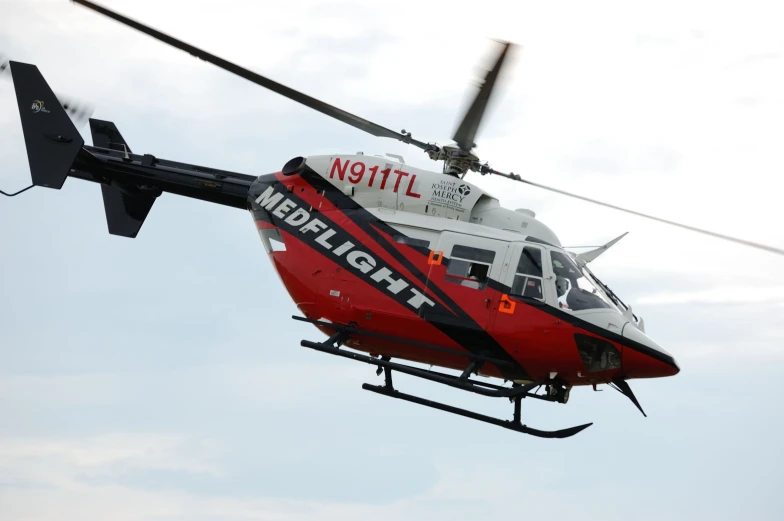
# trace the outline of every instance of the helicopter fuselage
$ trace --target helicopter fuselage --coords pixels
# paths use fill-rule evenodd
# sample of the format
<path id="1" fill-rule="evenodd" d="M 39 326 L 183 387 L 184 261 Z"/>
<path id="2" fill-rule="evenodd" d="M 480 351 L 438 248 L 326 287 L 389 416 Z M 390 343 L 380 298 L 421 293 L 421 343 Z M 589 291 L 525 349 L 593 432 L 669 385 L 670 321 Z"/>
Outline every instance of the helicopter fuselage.
<path id="1" fill-rule="evenodd" d="M 514 211 L 501 207 L 497 199 L 462 179 L 418 169 L 374 155 L 296 157 L 278 173 L 259 177 L 248 192 L 249 207 L 271 261 L 298 308 L 309 319 L 350 325 L 378 335 L 352 335 L 346 346 L 373 354 L 461 370 L 466 369 L 466 358 L 443 351 L 424 349 L 398 339 L 469 352 L 507 363 L 483 365 L 478 373 L 518 381 L 535 381 L 557 377 L 570 386 L 611 382 L 614 377 L 632 378 L 670 376 L 680 371 L 673 358 L 645 335 L 637 321 L 613 303 L 599 286 L 590 291 L 576 286 L 585 282 L 553 233 L 528 210 Z M 559 293 L 554 280 L 573 280 L 573 298 Z"/>

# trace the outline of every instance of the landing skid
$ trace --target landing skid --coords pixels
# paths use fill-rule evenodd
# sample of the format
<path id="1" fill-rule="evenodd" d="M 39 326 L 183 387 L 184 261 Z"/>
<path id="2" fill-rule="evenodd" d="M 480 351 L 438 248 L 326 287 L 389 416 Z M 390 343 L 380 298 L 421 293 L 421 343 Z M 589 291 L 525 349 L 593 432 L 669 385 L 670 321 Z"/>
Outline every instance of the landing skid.
<path id="1" fill-rule="evenodd" d="M 591 423 L 554 431 L 546 431 L 532 428 L 520 423 L 520 402 L 521 398 L 515 401 L 515 416 L 513 420 L 503 420 L 464 409 L 452 406 L 400 392 L 391 387 L 363 384 L 363 389 L 387 396 L 426 406 L 495 425 L 521 433 L 543 438 L 566 438 L 575 435 L 593 424 Z"/>
<path id="2" fill-rule="evenodd" d="M 378 336 L 378 334 L 353 327 L 296 317 L 294 319 L 334 329 L 335 333 L 323 342 L 301 341 L 302 346 L 322 352 L 378 366 L 377 375 L 384 371 L 385 377 L 384 385 L 363 384 L 362 388 L 369 391 L 488 423 L 518 432 L 544 438 L 565 438 L 575 435 L 593 424 L 591 423 L 554 431 L 545 431 L 529 427 L 521 423 L 521 403 L 524 398 L 533 398 L 548 401 L 559 401 L 558 396 L 537 394 L 533 391 L 539 387 L 552 383 L 544 380 L 523 385 L 515 384 L 509 387 L 474 380 L 468 377 L 477 370 L 487 361 L 480 356 L 457 351 L 453 351 L 470 359 L 468 366 L 460 376 L 456 376 L 422 369 L 391 361 L 388 357 L 375 358 L 368 355 L 340 348 L 353 334 L 367 334 Z M 497 398 L 507 398 L 514 403 L 514 414 L 512 420 L 504 420 L 401 392 L 393 388 L 392 377 L 393 371 L 414 376 L 466 391 Z M 418 343 L 423 347 L 444 351 L 445 348 Z M 396 339 L 406 343 L 414 343 L 405 339 Z"/>

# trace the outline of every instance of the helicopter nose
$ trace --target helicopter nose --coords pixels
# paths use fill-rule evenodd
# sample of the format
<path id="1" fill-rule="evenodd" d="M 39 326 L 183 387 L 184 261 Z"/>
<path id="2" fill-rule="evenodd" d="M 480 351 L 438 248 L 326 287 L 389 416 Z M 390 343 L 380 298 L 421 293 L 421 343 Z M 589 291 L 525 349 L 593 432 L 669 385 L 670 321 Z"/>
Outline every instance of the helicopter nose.
<path id="1" fill-rule="evenodd" d="M 622 360 L 623 369 L 627 378 L 650 378 L 672 376 L 679 373 L 680 368 L 674 357 L 631 323 L 626 323 L 623 328 L 622 333 L 625 345 Z"/>

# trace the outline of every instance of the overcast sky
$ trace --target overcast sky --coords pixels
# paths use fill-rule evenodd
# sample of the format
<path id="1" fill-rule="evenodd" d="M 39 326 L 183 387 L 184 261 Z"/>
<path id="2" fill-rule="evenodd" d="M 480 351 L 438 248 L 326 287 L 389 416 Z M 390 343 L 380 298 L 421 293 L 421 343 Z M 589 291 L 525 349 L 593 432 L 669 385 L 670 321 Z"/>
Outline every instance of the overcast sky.
<path id="1" fill-rule="evenodd" d="M 672 378 L 631 383 L 649 418 L 616 391 L 575 390 L 568 405 L 524 403 L 525 420 L 533 426 L 555 429 L 594 420 L 594 426 L 568 441 L 541 440 L 364 392 L 360 383 L 378 381 L 372 368 L 300 348 L 301 338 L 320 339 L 316 329 L 288 318 L 297 312 L 268 261 L 248 213 L 164 194 L 134 240 L 107 235 L 99 186 L 69 179 L 61 191 L 37 188 L 0 205 L 0 520 L 424 520 L 546 518 L 673 520 L 782 519 L 784 397 L 784 258 L 699 236 L 506 181 L 472 175 L 471 180 L 512 208 L 529 207 L 569 245 L 601 244 L 627 230 L 631 233 L 595 263 L 594 271 L 645 319 L 648 333 L 677 358 L 683 371 Z M 103 0 L 106 5 L 323 100 L 424 141 L 448 142 L 468 98 L 476 67 L 492 49 L 488 37 L 520 43 L 478 138 L 478 153 L 498 169 L 656 215 L 784 248 L 782 191 L 784 170 L 784 36 L 778 2 L 605 2 L 287 2 Z M 291 156 L 338 152 L 397 153 L 416 166 L 439 169 L 415 148 L 360 133 L 64 0 L 0 0 L 0 53 L 38 66 L 54 90 L 94 104 L 96 118 L 114 121 L 135 152 L 253 174 L 276 172 Z M 29 185 L 29 172 L 12 83 L 0 81 L 0 189 L 11 191 Z M 399 388 L 503 417 L 512 413 L 510 405 L 399 377 Z"/>

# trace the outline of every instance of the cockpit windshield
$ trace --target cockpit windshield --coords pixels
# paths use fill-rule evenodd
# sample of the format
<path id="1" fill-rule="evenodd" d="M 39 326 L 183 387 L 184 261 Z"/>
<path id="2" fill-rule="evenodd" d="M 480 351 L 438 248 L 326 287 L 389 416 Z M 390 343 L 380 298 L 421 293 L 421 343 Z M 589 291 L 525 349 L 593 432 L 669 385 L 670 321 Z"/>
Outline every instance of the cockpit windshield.
<path id="1" fill-rule="evenodd" d="M 581 268 L 568 255 L 554 250 L 550 252 L 553 272 L 555 276 L 557 297 L 559 308 L 569 311 L 606 308 L 618 310 L 606 293 L 594 282 L 588 271 Z"/>

